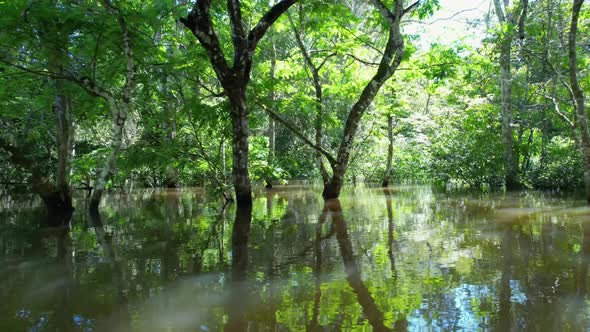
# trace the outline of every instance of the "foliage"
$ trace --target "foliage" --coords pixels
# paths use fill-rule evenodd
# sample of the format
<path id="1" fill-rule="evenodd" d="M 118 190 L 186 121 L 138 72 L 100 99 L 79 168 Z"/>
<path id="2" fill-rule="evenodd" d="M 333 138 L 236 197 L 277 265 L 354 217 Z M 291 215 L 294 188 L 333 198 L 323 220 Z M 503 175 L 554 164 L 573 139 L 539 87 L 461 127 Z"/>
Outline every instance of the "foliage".
<path id="1" fill-rule="evenodd" d="M 536 166 L 531 173 L 531 181 L 534 187 L 542 189 L 554 189 L 569 190 L 577 188 L 582 188 L 583 182 L 583 174 L 582 159 L 575 143 L 572 139 L 561 136 L 556 136 L 547 144 L 545 159 L 536 161 Z"/>

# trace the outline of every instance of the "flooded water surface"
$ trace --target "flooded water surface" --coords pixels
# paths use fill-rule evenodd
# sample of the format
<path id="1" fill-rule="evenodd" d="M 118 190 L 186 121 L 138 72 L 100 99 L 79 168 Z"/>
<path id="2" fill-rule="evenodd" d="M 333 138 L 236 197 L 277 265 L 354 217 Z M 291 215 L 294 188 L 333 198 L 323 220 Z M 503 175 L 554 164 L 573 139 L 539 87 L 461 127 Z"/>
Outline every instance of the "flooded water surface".
<path id="1" fill-rule="evenodd" d="M 323 201 L 319 188 L 288 186 L 256 194 L 252 210 L 222 209 L 220 202 L 207 200 L 199 190 L 142 192 L 107 197 L 100 216 L 88 217 L 82 207 L 75 212 L 70 227 L 55 228 L 39 227 L 42 219 L 35 210 L 14 204 L 0 212 L 0 331 L 345 331 L 530 330 L 539 331 L 588 330 L 590 326 L 589 288 L 590 238 L 590 209 L 580 200 L 537 192 L 506 194 L 442 193 L 425 186 L 403 186 L 386 190 L 379 188 L 349 188 L 339 200 Z"/>

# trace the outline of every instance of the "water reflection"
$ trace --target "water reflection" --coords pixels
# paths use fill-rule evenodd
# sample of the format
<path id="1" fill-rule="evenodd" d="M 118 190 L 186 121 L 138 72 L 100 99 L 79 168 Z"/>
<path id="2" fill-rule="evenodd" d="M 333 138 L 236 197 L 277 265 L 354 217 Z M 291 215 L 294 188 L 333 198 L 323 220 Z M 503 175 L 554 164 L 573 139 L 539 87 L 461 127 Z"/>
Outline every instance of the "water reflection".
<path id="1" fill-rule="evenodd" d="M 590 252 L 590 210 L 583 201 L 541 193 L 511 194 L 439 193 L 427 187 L 401 187 L 390 190 L 366 187 L 348 191 L 338 200 L 324 201 L 316 188 L 294 186 L 258 192 L 252 209 L 244 210 L 206 199 L 200 190 L 165 190 L 107 197 L 103 214 L 88 216 L 82 210 L 57 223 L 63 227 L 48 227 L 48 220 L 31 208 L 0 209 L 0 331 L 26 330 L 103 331 L 208 331 L 367 330 L 386 331 L 413 330 L 587 330 L 590 326 L 587 289 Z"/>
<path id="2" fill-rule="evenodd" d="M 252 208 L 241 208 L 237 210 L 232 232 L 232 246 L 231 273 L 230 288 L 227 306 L 228 321 L 225 327 L 225 331 L 243 331 L 248 324 L 246 314 L 251 306 L 249 302 L 256 296 L 253 289 L 250 289 L 251 285 L 247 281 L 248 255 L 249 250 L 248 245 L 249 236 L 252 219 Z"/>
<path id="3" fill-rule="evenodd" d="M 389 331 L 392 330 L 384 325 L 384 315 L 378 307 L 368 288 L 362 280 L 361 275 L 361 270 L 355 259 L 352 242 L 348 234 L 346 221 L 344 219 L 340 201 L 337 199 L 326 201 L 326 205 L 331 214 L 341 255 L 346 273 L 348 284 L 356 295 L 357 300 L 361 307 L 364 315 L 372 327 L 376 331 Z M 407 324 L 403 320 L 395 325 L 400 328 L 405 328 Z"/>

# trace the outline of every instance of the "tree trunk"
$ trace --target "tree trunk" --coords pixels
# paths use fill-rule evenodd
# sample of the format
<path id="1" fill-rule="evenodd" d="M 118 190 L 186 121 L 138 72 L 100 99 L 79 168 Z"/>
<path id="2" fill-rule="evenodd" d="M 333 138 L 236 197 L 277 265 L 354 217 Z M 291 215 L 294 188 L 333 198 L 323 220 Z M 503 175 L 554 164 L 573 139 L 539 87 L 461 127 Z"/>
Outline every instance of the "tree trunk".
<path id="1" fill-rule="evenodd" d="M 70 175 L 74 141 L 74 131 L 71 110 L 71 102 L 64 90 L 64 80 L 55 80 L 56 88 L 56 95 L 53 109 L 56 122 L 57 165 L 56 172 L 55 184 L 59 197 L 64 208 L 68 209 L 72 209 L 72 201 L 69 177 Z"/>
<path id="2" fill-rule="evenodd" d="M 499 62 L 501 73 L 502 121 L 502 134 L 504 149 L 503 155 L 505 172 L 505 185 L 508 190 L 521 188 L 521 183 L 519 177 L 519 159 L 517 154 L 514 149 L 512 125 L 513 120 L 512 99 L 511 51 L 515 32 L 509 31 L 500 37 L 500 57 Z M 520 0 L 517 5 L 510 10 L 509 0 L 503 0 L 504 9 L 500 0 L 494 0 L 493 2 L 498 19 L 501 24 L 508 24 L 519 27 L 519 35 L 524 39 L 524 20 L 526 19 L 528 3 L 528 0 Z"/>
<path id="3" fill-rule="evenodd" d="M 115 99 L 111 93 L 103 93 L 102 95 L 109 103 L 112 116 L 112 126 L 111 150 L 97 178 L 90 200 L 89 208 L 91 213 L 97 213 L 102 195 L 106 187 L 106 184 L 114 169 L 117 157 L 123 145 L 123 136 L 125 123 L 127 119 L 130 108 L 131 100 L 136 84 L 134 78 L 136 70 L 134 60 L 134 55 L 127 23 L 120 11 L 111 6 L 109 1 L 103 1 L 103 4 L 108 11 L 116 16 L 123 35 L 122 42 L 123 52 L 126 61 L 125 74 L 125 84 L 123 90 L 123 94 L 121 99 Z"/>
<path id="4" fill-rule="evenodd" d="M 387 163 L 385 172 L 384 177 L 382 183 L 382 187 L 388 187 L 391 176 L 392 170 L 393 148 L 394 141 L 393 136 L 394 118 L 390 115 L 388 118 L 388 146 Z"/>
<path id="5" fill-rule="evenodd" d="M 315 129 L 315 143 L 317 147 L 322 147 L 322 141 L 323 131 L 322 124 L 324 116 L 323 111 L 323 93 L 319 75 L 318 71 L 313 67 L 312 72 L 314 81 L 315 95 L 316 110 Z M 315 154 L 317 166 L 320 172 L 324 186 L 328 183 L 330 179 L 329 174 L 327 170 L 323 161 L 323 158 L 320 152 L 316 151 Z"/>
<path id="6" fill-rule="evenodd" d="M 312 81 L 314 87 L 315 97 L 316 116 L 315 119 L 315 146 L 322 148 L 322 135 L 323 111 L 324 107 L 323 102 L 323 96 L 322 83 L 319 71 L 327 59 L 326 57 L 319 66 L 315 64 L 303 41 L 303 37 L 301 33 L 295 25 L 290 15 L 288 15 L 292 30 L 293 30 L 298 47 L 305 61 L 305 62 L 311 73 Z M 328 183 L 330 179 L 329 175 L 324 164 L 322 154 L 316 150 L 315 155 L 316 163 L 324 185 Z M 301 15 L 298 19 L 302 20 Z M 300 24 L 303 25 L 302 21 Z"/>
<path id="7" fill-rule="evenodd" d="M 275 146 L 276 132 L 276 124 L 274 119 L 269 115 L 269 120 L 268 137 L 269 141 L 268 162 L 268 167 L 274 167 Z M 271 88 L 269 94 L 272 109 L 273 108 L 276 100 L 276 94 L 274 86 L 276 77 L 276 48 L 274 43 L 272 43 L 271 56 L 271 63 L 270 74 L 272 81 Z M 271 177 L 267 176 L 265 180 L 267 189 L 271 189 L 273 186 Z"/>
<path id="8" fill-rule="evenodd" d="M 117 157 L 123 145 L 123 135 L 125 123 L 128 113 L 128 104 L 119 104 L 113 101 L 111 103 L 111 109 L 113 113 L 113 124 L 112 133 L 111 150 L 99 174 L 94 186 L 90 200 L 89 210 L 92 212 L 98 211 L 98 209 L 102 195 L 106 187 L 107 182 L 113 171 L 114 170 Z"/>
<path id="9" fill-rule="evenodd" d="M 376 95 L 379 89 L 388 77 L 382 77 L 378 79 L 374 78 L 365 88 L 359 99 L 352 108 L 347 119 L 344 132 L 338 153 L 338 157 L 335 164 L 332 166 L 333 174 L 329 182 L 325 184 L 322 196 L 326 199 L 338 198 L 344 182 L 344 176 L 349 165 L 350 154 L 351 154 L 355 136 L 356 136 L 362 115 L 363 115 Z"/>
<path id="10" fill-rule="evenodd" d="M 338 197 L 342 188 L 345 173 L 349 165 L 350 155 L 352 151 L 353 143 L 359 127 L 361 118 L 369 107 L 382 85 L 393 75 L 403 59 L 404 53 L 404 40 L 400 28 L 401 19 L 407 11 L 404 9 L 402 1 L 395 1 L 393 12 L 388 9 L 381 1 L 373 0 L 372 2 L 386 20 L 389 26 L 388 40 L 376 73 L 364 88 L 358 100 L 352 107 L 346 122 L 343 135 L 335 162 L 332 164 L 333 174 L 329 182 L 324 186 L 323 197 L 327 199 Z"/>
<path id="11" fill-rule="evenodd" d="M 510 60 L 511 54 L 511 44 L 512 38 L 508 36 L 504 36 L 505 40 L 502 42 L 500 58 L 501 80 L 502 113 L 502 133 L 504 148 L 504 155 L 503 155 L 505 171 L 505 183 L 507 189 L 517 189 L 521 186 L 518 176 L 518 161 L 515 157 L 513 138 L 512 121 L 513 123 L 512 100 L 511 96 L 512 90 L 511 64 Z"/>
<path id="12" fill-rule="evenodd" d="M 50 216 L 71 213 L 73 210 L 71 200 L 63 200 L 62 196 L 56 187 L 53 181 L 50 181 L 44 174 L 45 170 L 41 169 L 36 161 L 28 158 L 26 149 L 17 148 L 0 137 L 0 148 L 5 151 L 9 152 L 8 161 L 12 164 L 23 168 L 30 172 L 31 174 L 29 181 L 32 187 L 32 192 L 40 196 Z"/>
<path id="13" fill-rule="evenodd" d="M 249 82 L 252 65 L 252 58 L 256 50 L 258 43 L 275 21 L 293 5 L 298 0 L 282 0 L 272 6 L 260 19 L 249 32 L 244 29 L 246 25 L 242 18 L 240 1 L 227 1 L 227 13 L 229 17 L 234 55 L 232 62 L 232 67 L 229 66 L 222 49 L 221 44 L 210 14 L 211 1 L 196 1 L 187 17 L 179 19 L 197 38 L 206 51 L 211 64 L 231 104 L 231 114 L 233 133 L 233 166 L 232 170 L 237 203 L 238 207 L 252 207 L 252 196 L 248 170 L 248 116 L 246 104 L 246 89 Z"/>
<path id="14" fill-rule="evenodd" d="M 569 61 L 570 66 L 569 71 L 572 92 L 576 114 L 578 127 L 580 128 L 580 148 L 583 156 L 584 178 L 586 199 L 590 204 L 590 131 L 588 125 L 587 114 L 585 108 L 585 96 L 579 84 L 577 76 L 577 64 L 576 41 L 578 26 L 578 20 L 580 11 L 584 0 L 574 0 L 571 25 L 569 35 L 568 49 Z"/>
<path id="15" fill-rule="evenodd" d="M 248 207 L 252 206 L 252 196 L 251 187 L 248 170 L 249 148 L 249 132 L 248 115 L 246 103 L 246 98 L 245 87 L 232 90 L 226 89 L 231 105 L 231 117 L 233 132 L 232 138 L 233 156 L 232 174 L 236 197 L 237 207 Z"/>

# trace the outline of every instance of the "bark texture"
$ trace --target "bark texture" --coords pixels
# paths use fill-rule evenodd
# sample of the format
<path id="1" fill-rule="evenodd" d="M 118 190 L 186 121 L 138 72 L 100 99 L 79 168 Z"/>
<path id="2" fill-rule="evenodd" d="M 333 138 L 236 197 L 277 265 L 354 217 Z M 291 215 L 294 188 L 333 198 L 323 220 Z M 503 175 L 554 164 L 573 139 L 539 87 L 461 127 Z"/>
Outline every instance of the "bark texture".
<path id="1" fill-rule="evenodd" d="M 585 107 L 585 97 L 577 78 L 577 63 L 576 42 L 578 27 L 578 21 L 581 8 L 583 4 L 584 0 L 574 0 L 570 30 L 568 38 L 569 72 L 573 100 L 576 113 L 577 124 L 580 130 L 580 138 L 579 143 L 583 158 L 585 192 L 587 201 L 590 203 L 590 131 L 588 125 L 587 113 Z"/>
<path id="2" fill-rule="evenodd" d="M 116 160 L 123 145 L 123 140 L 124 128 L 128 113 L 128 106 L 126 103 L 120 104 L 113 100 L 110 107 L 113 114 L 112 135 L 110 147 L 110 151 L 105 162 L 102 167 L 97 178 L 91 195 L 89 207 L 91 211 L 97 211 L 100 204 L 101 198 L 106 188 L 106 185 L 115 167 Z"/>
<path id="3" fill-rule="evenodd" d="M 55 185 L 61 200 L 65 207 L 72 208 L 72 201 L 70 183 L 70 175 L 73 155 L 74 143 L 74 128 L 71 110 L 71 101 L 65 90 L 63 80 L 55 80 L 56 90 L 56 95 L 53 108 L 56 124 L 57 165 L 55 179 Z"/>

